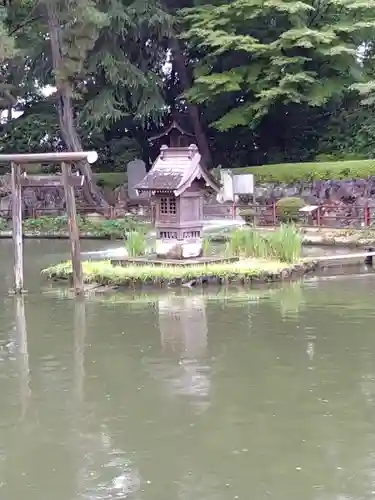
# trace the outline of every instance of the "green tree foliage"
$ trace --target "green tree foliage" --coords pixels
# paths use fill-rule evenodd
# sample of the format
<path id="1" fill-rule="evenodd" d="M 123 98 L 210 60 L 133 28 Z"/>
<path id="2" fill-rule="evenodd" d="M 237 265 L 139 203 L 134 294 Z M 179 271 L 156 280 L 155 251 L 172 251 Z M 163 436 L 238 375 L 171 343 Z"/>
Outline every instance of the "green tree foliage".
<path id="1" fill-rule="evenodd" d="M 15 42 L 14 38 L 10 34 L 6 25 L 7 11 L 4 5 L 0 9 L 0 63 L 2 63 L 8 59 L 12 58 L 16 52 Z"/>
<path id="2" fill-rule="evenodd" d="M 172 110 L 185 114 L 208 163 L 230 167 L 323 159 L 369 158 L 374 156 L 373 96 L 375 92 L 374 76 L 375 0 L 369 2 L 342 0 L 235 0 L 228 2 L 217 0 L 66 0 L 13 0 L 0 9 L 0 108 L 3 112 L 0 128 L 0 152 L 53 151 L 65 148 L 76 150 L 83 148 L 97 149 L 101 160 L 96 167 L 107 172 L 123 170 L 130 159 L 140 155 L 147 163 L 156 150 L 149 147 L 148 136 L 158 132 Z M 47 85 L 56 86 L 56 92 L 47 98 L 40 90 Z M 24 113 L 16 119 L 12 118 L 12 109 Z"/>
<path id="3" fill-rule="evenodd" d="M 4 69 L 5 74 L 17 87 L 17 99 L 12 101 L 25 113 L 22 117 L 3 127 L 3 135 L 0 139 L 0 150 L 8 152 L 12 145 L 17 151 L 58 149 L 81 150 L 83 146 L 95 146 L 101 157 L 102 165 L 116 169 L 139 153 L 138 139 L 134 139 L 133 128 L 138 134 L 147 121 L 163 115 L 162 81 L 160 77 L 160 66 L 164 58 L 158 42 L 168 35 L 171 24 L 171 17 L 163 12 L 158 1 L 132 2 L 125 0 L 117 2 L 99 2 L 95 0 L 19 0 L 8 5 L 5 20 L 9 33 L 13 33 L 18 55 L 8 52 Z M 56 92 L 47 112 L 41 110 L 39 101 L 41 88 L 48 84 L 56 87 Z M 24 66 L 24 71 L 21 81 L 17 81 L 16 72 L 10 71 Z M 85 165 L 87 178 L 92 178 L 89 165 Z M 30 92 L 36 99 L 30 100 Z M 33 121 L 38 127 L 32 128 Z M 120 131 L 122 125 L 127 127 Z"/>
<path id="4" fill-rule="evenodd" d="M 324 107 L 331 99 L 340 97 L 357 79 L 363 78 L 363 71 L 357 56 L 359 46 L 373 37 L 375 28 L 374 2 L 335 0 L 294 1 L 290 0 L 235 0 L 224 5 L 208 4 L 182 11 L 189 27 L 182 37 L 192 45 L 197 46 L 205 53 L 196 67 L 195 85 L 186 96 L 193 101 L 204 104 L 226 99 L 227 103 L 213 125 L 220 130 L 227 130 L 239 126 L 257 125 L 276 105 L 293 103 Z"/>

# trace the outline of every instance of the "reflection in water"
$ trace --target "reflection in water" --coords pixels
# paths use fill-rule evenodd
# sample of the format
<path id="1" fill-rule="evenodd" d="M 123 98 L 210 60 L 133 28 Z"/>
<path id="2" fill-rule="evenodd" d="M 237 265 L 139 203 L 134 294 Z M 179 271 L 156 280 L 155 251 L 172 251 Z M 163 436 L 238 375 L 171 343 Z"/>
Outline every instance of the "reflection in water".
<path id="1" fill-rule="evenodd" d="M 294 283 L 289 283 L 287 287 L 282 287 L 277 296 L 280 312 L 283 318 L 298 318 L 301 311 L 305 305 L 305 302 L 302 287 L 302 282 L 296 282 Z"/>
<path id="2" fill-rule="evenodd" d="M 67 252 L 66 242 L 37 244 L 27 241 L 25 267 L 29 292 L 25 299 L 27 335 L 23 299 L 9 298 L 6 279 L 0 281 L 0 374 L 0 497 L 9 500 L 202 500 L 254 499 L 301 500 L 374 500 L 375 443 L 374 420 L 375 411 L 374 365 L 375 276 L 342 278 L 251 290 L 209 289 L 203 295 L 186 290 L 180 295 L 169 296 L 150 291 L 147 296 L 134 293 L 87 297 L 83 303 L 63 294 L 40 294 L 39 269 L 50 262 L 52 250 Z M 2 276 L 12 275 L 11 252 L 4 251 L 0 264 Z M 203 401 L 205 411 L 195 411 Z"/>
<path id="3" fill-rule="evenodd" d="M 176 353 L 183 358 L 193 359 L 204 355 L 207 347 L 207 323 L 205 307 L 205 300 L 203 295 L 181 296 L 176 296 L 172 295 L 163 297 L 158 299 L 159 321 L 162 348 L 165 353 Z"/>
<path id="4" fill-rule="evenodd" d="M 17 352 L 16 353 L 19 371 L 20 391 L 20 395 L 22 414 L 22 418 L 24 418 L 27 410 L 31 394 L 30 385 L 30 376 L 29 361 L 28 346 L 27 333 L 24 298 L 23 296 L 14 296 L 15 314 L 15 323 Z"/>
<path id="5" fill-rule="evenodd" d="M 85 369 L 84 365 L 85 349 L 86 327 L 86 309 L 84 300 L 80 298 L 75 300 L 74 319 L 74 379 L 75 399 L 78 406 L 83 402 L 84 383 Z"/>
<path id="6" fill-rule="evenodd" d="M 203 477 L 200 473 L 195 474 L 192 473 L 184 475 L 179 486 L 178 500 L 185 500 L 201 499 L 208 500 L 222 500 L 222 494 L 220 480 L 216 474 L 207 474 Z M 237 499 L 239 497 L 234 494 L 231 498 Z"/>
<path id="7" fill-rule="evenodd" d="M 75 301 L 74 316 L 74 376 L 75 428 L 77 433 L 74 439 L 76 450 L 76 457 L 77 497 L 90 499 L 107 500 L 118 498 L 126 498 L 137 491 L 140 486 L 140 478 L 138 472 L 134 470 L 125 452 L 116 448 L 107 426 L 101 423 L 92 433 L 88 432 L 88 420 L 85 411 L 84 383 L 85 379 L 85 344 L 87 333 L 86 308 L 85 300 L 78 297 Z"/>
<path id="8" fill-rule="evenodd" d="M 186 396 L 200 411 L 204 411 L 209 406 L 210 376 L 210 369 L 204 361 L 207 345 L 207 322 L 205 308 L 205 300 L 203 295 L 194 295 L 190 296 L 166 296 L 158 299 L 159 325 L 162 349 L 168 360 L 159 369 L 158 377 L 164 379 L 167 384 L 171 394 L 178 394 Z"/>
<path id="9" fill-rule="evenodd" d="M 82 476 L 84 487 L 78 493 L 78 498 L 105 500 L 111 500 L 117 498 L 125 499 L 139 491 L 141 483 L 141 478 L 137 469 L 128 457 L 126 452 L 116 447 L 105 425 L 102 425 L 99 433 L 94 436 L 84 436 L 86 444 L 86 448 L 84 457 L 85 461 L 85 466 L 82 472 Z"/>
<path id="10" fill-rule="evenodd" d="M 85 362 L 85 340 L 87 332 L 86 329 L 86 307 L 84 299 L 80 298 L 75 299 L 74 316 L 74 347 L 73 356 L 74 360 L 73 369 L 73 416 L 75 423 L 74 428 L 76 432 L 73 438 L 76 450 L 76 464 L 75 462 L 77 496 L 82 495 L 85 490 L 86 468 L 86 455 L 85 450 L 86 446 L 82 434 L 82 430 L 81 417 L 83 412 L 84 394 Z"/>

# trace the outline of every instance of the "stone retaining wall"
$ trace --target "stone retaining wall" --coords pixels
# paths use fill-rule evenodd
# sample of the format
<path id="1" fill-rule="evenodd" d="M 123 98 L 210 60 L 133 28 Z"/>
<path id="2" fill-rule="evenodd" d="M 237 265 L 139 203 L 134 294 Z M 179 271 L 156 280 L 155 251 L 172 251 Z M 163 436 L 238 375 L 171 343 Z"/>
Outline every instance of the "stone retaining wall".
<path id="1" fill-rule="evenodd" d="M 344 180 L 310 181 L 298 182 L 291 184 L 264 183 L 256 185 L 255 198 L 256 202 L 260 205 L 270 205 L 282 198 L 287 197 L 298 197 L 302 198 L 310 205 L 325 205 L 324 215 L 327 221 L 325 225 L 338 226 L 360 226 L 364 218 L 365 207 L 369 206 L 370 218 L 375 222 L 375 176 L 368 179 Z"/>

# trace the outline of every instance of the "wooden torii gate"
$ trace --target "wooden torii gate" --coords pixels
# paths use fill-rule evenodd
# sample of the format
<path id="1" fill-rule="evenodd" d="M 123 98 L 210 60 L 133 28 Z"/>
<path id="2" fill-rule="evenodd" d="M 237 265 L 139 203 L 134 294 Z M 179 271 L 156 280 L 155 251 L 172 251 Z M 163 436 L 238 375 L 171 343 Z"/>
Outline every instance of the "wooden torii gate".
<path id="1" fill-rule="evenodd" d="M 70 240 L 74 290 L 76 295 L 82 295 L 84 290 L 82 267 L 80 253 L 79 228 L 78 230 L 74 186 L 83 186 L 84 176 L 72 174 L 71 165 L 84 160 L 91 164 L 98 159 L 97 152 L 76 152 L 21 154 L 0 154 L 0 164 L 11 164 L 12 216 L 12 231 L 14 251 L 14 294 L 22 294 L 24 290 L 23 255 L 22 222 L 22 185 L 29 186 L 34 182 L 27 177 L 26 169 L 23 176 L 21 169 L 33 164 L 48 163 L 61 164 L 62 175 L 60 183 L 64 186 Z"/>

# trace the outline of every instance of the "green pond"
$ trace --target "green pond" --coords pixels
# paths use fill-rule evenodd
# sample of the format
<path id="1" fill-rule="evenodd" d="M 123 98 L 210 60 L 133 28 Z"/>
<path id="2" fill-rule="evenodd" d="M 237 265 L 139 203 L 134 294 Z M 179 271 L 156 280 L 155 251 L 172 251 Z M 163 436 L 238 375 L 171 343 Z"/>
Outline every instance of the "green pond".
<path id="1" fill-rule="evenodd" d="M 1 241 L 0 246 L 0 396 L 0 498 L 6 500 L 237 500 L 359 500 L 375 498 L 375 274 L 367 273 L 325 277 L 271 288 L 189 291 L 143 295 L 122 294 L 87 297 L 84 301 L 73 299 L 65 289 L 41 281 L 39 269 L 67 257 L 68 241 L 25 241 L 25 282 L 28 292 L 23 300 L 7 295 L 12 283 L 12 241 Z M 84 250 L 100 249 L 101 242 L 83 242 Z"/>

